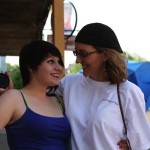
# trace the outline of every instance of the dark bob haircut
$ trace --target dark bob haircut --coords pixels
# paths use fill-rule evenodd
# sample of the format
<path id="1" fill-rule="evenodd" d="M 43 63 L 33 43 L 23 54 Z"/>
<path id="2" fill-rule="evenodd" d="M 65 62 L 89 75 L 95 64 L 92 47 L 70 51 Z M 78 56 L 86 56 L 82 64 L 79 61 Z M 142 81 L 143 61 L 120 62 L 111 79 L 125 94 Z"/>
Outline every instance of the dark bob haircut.
<path id="1" fill-rule="evenodd" d="M 63 68 L 64 66 L 64 65 L 61 54 L 58 48 L 54 45 L 48 42 L 40 40 L 35 40 L 37 41 L 32 41 L 32 42 L 24 46 L 23 47 L 20 52 L 19 62 L 21 75 L 22 77 L 23 82 L 23 86 L 27 85 L 29 83 L 30 79 L 30 74 L 29 69 L 36 71 L 38 67 L 42 62 L 43 61 L 51 55 L 51 56 L 55 56 L 59 58 L 59 63 Z"/>

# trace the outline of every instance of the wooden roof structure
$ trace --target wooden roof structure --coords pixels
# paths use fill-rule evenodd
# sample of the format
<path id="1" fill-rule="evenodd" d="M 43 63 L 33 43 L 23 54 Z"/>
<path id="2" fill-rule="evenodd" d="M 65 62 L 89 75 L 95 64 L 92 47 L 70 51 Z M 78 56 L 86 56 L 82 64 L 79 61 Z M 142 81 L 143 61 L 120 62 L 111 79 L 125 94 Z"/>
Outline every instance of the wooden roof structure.
<path id="1" fill-rule="evenodd" d="M 0 0 L 0 56 L 5 56 L 7 55 L 18 56 L 21 48 L 24 44 L 28 43 L 33 40 L 38 39 L 42 39 L 42 31 L 44 27 L 49 12 L 53 7 L 53 12 L 54 16 L 53 19 L 54 35 L 54 39 L 53 43 L 60 49 L 63 50 L 64 45 L 63 24 L 63 0 Z M 57 40 L 62 41 L 58 43 L 57 44 Z M 59 33 L 59 37 L 58 38 L 57 33 Z"/>

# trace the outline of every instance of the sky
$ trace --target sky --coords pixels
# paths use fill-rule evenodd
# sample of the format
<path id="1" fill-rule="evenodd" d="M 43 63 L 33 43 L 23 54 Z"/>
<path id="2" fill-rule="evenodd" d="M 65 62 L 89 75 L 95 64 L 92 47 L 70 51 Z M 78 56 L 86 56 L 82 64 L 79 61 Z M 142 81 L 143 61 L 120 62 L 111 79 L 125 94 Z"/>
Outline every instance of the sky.
<path id="1" fill-rule="evenodd" d="M 78 14 L 78 24 L 77 29 L 81 29 L 85 24 L 93 22 L 100 22 L 105 24 L 109 26 L 113 29 L 117 36 L 121 45 L 122 49 L 130 53 L 136 53 L 150 60 L 150 54 L 148 54 L 150 50 L 150 1 L 148 0 L 91 0 L 70 0 L 75 6 L 77 10 Z"/>
<path id="2" fill-rule="evenodd" d="M 142 57 L 143 57 L 148 60 L 150 60 L 150 10 L 150 1 L 148 0 L 69 0 L 75 7 L 77 11 L 78 17 L 76 30 L 79 30 L 86 24 L 94 22 L 100 22 L 105 24 L 109 26 L 113 29 L 117 36 L 121 46 L 124 51 L 133 54 L 135 53 Z M 67 66 L 75 61 L 75 56 L 74 58 L 72 54 L 69 54 L 72 52 L 65 52 L 65 65 Z M 72 11 L 72 19 L 71 24 L 73 27 L 74 23 L 74 14 Z"/>
<path id="3" fill-rule="evenodd" d="M 105 24 L 109 26 L 113 29 L 117 36 L 123 51 L 127 52 L 133 55 L 136 53 L 138 55 L 146 59 L 146 60 L 150 60 L 150 7 L 150 1 L 148 0 L 91 0 L 70 0 L 70 2 L 72 2 L 76 8 L 78 15 L 77 31 L 78 30 L 79 30 L 86 24 L 94 22 L 100 22 Z"/>

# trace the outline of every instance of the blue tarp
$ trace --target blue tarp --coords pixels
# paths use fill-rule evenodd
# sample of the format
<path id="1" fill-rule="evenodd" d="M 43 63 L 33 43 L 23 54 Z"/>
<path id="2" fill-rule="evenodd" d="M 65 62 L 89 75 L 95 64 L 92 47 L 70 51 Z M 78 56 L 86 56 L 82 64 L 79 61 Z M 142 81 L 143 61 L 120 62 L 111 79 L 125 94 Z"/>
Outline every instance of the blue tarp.
<path id="1" fill-rule="evenodd" d="M 129 61 L 127 65 L 128 76 L 128 80 L 134 83 L 138 86 L 140 87 L 144 94 L 146 103 L 146 109 L 147 111 L 150 106 L 150 62 L 135 62 Z"/>

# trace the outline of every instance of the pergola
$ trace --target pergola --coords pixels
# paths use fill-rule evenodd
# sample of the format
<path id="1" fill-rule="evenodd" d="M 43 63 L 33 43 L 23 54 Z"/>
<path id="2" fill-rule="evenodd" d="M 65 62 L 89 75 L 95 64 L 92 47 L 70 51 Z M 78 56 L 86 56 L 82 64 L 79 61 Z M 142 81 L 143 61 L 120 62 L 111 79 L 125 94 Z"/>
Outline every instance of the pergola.
<path id="1" fill-rule="evenodd" d="M 62 0 L 0 0 L 0 56 L 8 56 L 6 55 L 14 56 L 18 56 L 20 50 L 23 45 L 33 40 L 38 39 L 42 39 L 42 31 L 43 29 L 48 16 L 49 11 L 52 10 L 53 14 L 52 21 L 53 31 L 52 40 L 53 38 L 53 43 L 61 50 L 62 54 L 63 57 L 64 53 L 64 1 Z"/>

